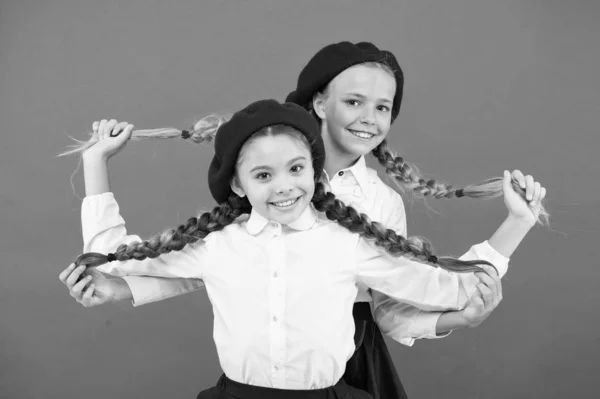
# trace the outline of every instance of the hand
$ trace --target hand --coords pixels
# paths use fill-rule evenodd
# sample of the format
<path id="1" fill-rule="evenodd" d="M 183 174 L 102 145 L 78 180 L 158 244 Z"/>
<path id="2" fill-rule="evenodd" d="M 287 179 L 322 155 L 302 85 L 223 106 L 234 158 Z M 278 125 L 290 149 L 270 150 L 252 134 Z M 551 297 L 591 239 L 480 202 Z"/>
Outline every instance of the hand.
<path id="1" fill-rule="evenodd" d="M 59 274 L 60 281 L 68 287 L 71 296 L 85 307 L 92 307 L 119 300 L 119 293 L 123 283 L 126 284 L 121 278 L 104 274 L 90 267 L 86 269 L 85 265 L 75 268 L 75 264 L 71 264 Z"/>
<path id="2" fill-rule="evenodd" d="M 487 271 L 474 273 L 481 282 L 477 285 L 477 291 L 473 294 L 467 307 L 461 311 L 461 315 L 467 327 L 475 327 L 480 324 L 489 316 L 502 300 L 502 290 L 501 281 L 495 270 L 491 266 L 483 265 L 482 267 Z"/>
<path id="3" fill-rule="evenodd" d="M 99 122 L 95 121 L 92 126 L 93 132 L 92 140 L 98 140 L 95 144 L 90 147 L 83 153 L 83 157 L 90 159 L 100 159 L 107 162 L 111 157 L 121 151 L 126 145 L 131 136 L 134 126 L 125 122 L 118 122 L 112 118 L 110 121 L 104 119 Z"/>
<path id="4" fill-rule="evenodd" d="M 508 171 L 504 171 L 503 188 L 505 204 L 509 212 L 509 216 L 520 222 L 533 226 L 539 218 L 542 201 L 545 197 L 546 193 L 546 189 L 533 179 L 531 175 L 524 176 L 519 170 L 514 170 L 511 175 Z M 525 201 L 521 195 L 517 193 L 512 185 L 513 179 L 525 193 Z"/>

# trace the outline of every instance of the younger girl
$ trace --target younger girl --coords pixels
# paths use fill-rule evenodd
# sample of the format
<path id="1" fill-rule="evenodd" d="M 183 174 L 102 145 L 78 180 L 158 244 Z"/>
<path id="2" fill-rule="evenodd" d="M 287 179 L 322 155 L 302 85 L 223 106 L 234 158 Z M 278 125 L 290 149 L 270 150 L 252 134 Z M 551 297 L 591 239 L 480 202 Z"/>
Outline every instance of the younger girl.
<path id="1" fill-rule="evenodd" d="M 440 311 L 462 309 L 481 284 L 491 285 L 495 272 L 485 261 L 462 261 L 447 257 L 437 258 L 427 240 L 415 238 L 406 239 L 344 205 L 315 180 L 321 174 L 325 155 L 322 138 L 315 120 L 299 106 L 267 100 L 255 103 L 238 112 L 217 131 L 214 156 L 208 176 L 211 193 L 220 206 L 174 229 L 170 229 L 146 241 L 127 243 L 122 219 L 106 180 L 99 179 L 96 185 L 87 187 L 82 211 L 85 247 L 92 251 L 110 242 L 115 250 L 110 254 L 87 253 L 77 258 L 76 265 L 101 266 L 101 270 L 116 275 L 147 275 L 171 278 L 179 277 L 203 280 L 213 307 L 215 342 L 224 374 L 217 387 L 199 394 L 199 398 L 361 397 L 341 380 L 346 362 L 354 352 L 352 310 L 358 283 L 421 309 Z M 121 123 L 111 134 L 118 135 L 123 130 L 123 140 L 99 140 L 99 152 L 106 160 L 123 146 L 133 129 Z M 100 163 L 84 165 L 86 176 L 107 176 Z M 506 273 L 506 264 L 495 266 L 500 277 Z M 85 296 L 93 296 L 94 288 L 92 284 L 85 289 Z M 486 273 L 469 273 L 481 269 L 475 264 L 481 264 Z"/>

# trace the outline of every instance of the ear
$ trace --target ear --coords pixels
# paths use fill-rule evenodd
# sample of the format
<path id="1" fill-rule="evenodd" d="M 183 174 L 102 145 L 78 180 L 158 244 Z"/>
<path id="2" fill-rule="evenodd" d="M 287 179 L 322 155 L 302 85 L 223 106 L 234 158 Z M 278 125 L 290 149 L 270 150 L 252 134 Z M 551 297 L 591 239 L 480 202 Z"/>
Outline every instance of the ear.
<path id="1" fill-rule="evenodd" d="M 321 120 L 325 120 L 326 119 L 325 108 L 325 104 L 327 99 L 325 94 L 320 92 L 317 92 L 313 97 L 312 101 L 313 109 L 314 111 Z"/>
<path id="2" fill-rule="evenodd" d="M 230 183 L 230 186 L 233 192 L 242 198 L 246 196 L 245 192 L 241 186 L 238 180 L 238 178 L 234 176 Z"/>

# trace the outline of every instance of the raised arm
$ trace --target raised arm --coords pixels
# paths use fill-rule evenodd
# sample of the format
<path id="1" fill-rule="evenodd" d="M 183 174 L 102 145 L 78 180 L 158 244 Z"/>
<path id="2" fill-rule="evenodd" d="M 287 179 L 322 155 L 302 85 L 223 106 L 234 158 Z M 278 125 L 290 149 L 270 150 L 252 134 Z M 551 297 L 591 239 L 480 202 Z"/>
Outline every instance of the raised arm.
<path id="1" fill-rule="evenodd" d="M 93 123 L 93 134 L 98 141 L 83 153 L 84 176 L 86 195 L 82 207 L 82 228 L 84 243 L 84 252 L 93 252 L 106 253 L 114 251 L 118 245 L 140 241 L 140 236 L 127 234 L 124 221 L 119 213 L 118 206 L 110 190 L 108 162 L 112 157 L 124 149 L 133 129 L 133 125 L 123 122 L 119 123 L 115 120 L 104 120 Z M 125 276 L 121 279 L 117 278 L 104 278 L 99 274 L 90 275 L 85 285 L 77 282 L 82 269 L 77 271 L 67 267 L 60 275 L 61 280 L 69 289 L 72 296 L 80 302 L 93 306 L 120 300 L 132 300 L 135 306 L 157 301 L 188 293 L 203 287 L 201 280 L 195 279 L 181 279 L 133 276 Z M 90 283 L 96 284 L 96 297 L 84 299 L 85 287 Z M 97 268 L 102 272 L 106 270 L 107 266 Z"/>

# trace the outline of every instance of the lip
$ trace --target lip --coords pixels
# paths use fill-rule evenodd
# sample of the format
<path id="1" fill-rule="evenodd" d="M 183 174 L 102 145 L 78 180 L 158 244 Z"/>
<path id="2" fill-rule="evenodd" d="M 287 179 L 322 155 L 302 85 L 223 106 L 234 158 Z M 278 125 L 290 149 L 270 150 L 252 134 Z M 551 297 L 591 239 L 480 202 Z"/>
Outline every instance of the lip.
<path id="1" fill-rule="evenodd" d="M 274 202 L 269 202 L 269 204 L 277 209 L 283 210 L 291 208 L 295 206 L 299 201 L 302 197 L 303 196 L 299 196 L 297 197 L 288 199 Z M 288 205 L 282 206 L 275 205 L 275 203 L 284 203 L 288 201 L 293 201 L 292 203 Z"/>
<path id="2" fill-rule="evenodd" d="M 363 140 L 369 140 L 376 136 L 376 134 L 371 132 L 361 130 L 357 130 L 351 129 L 346 128 L 346 130 L 356 137 Z M 358 136 L 356 133 L 359 133 L 368 134 L 372 136 L 368 138 Z"/>

